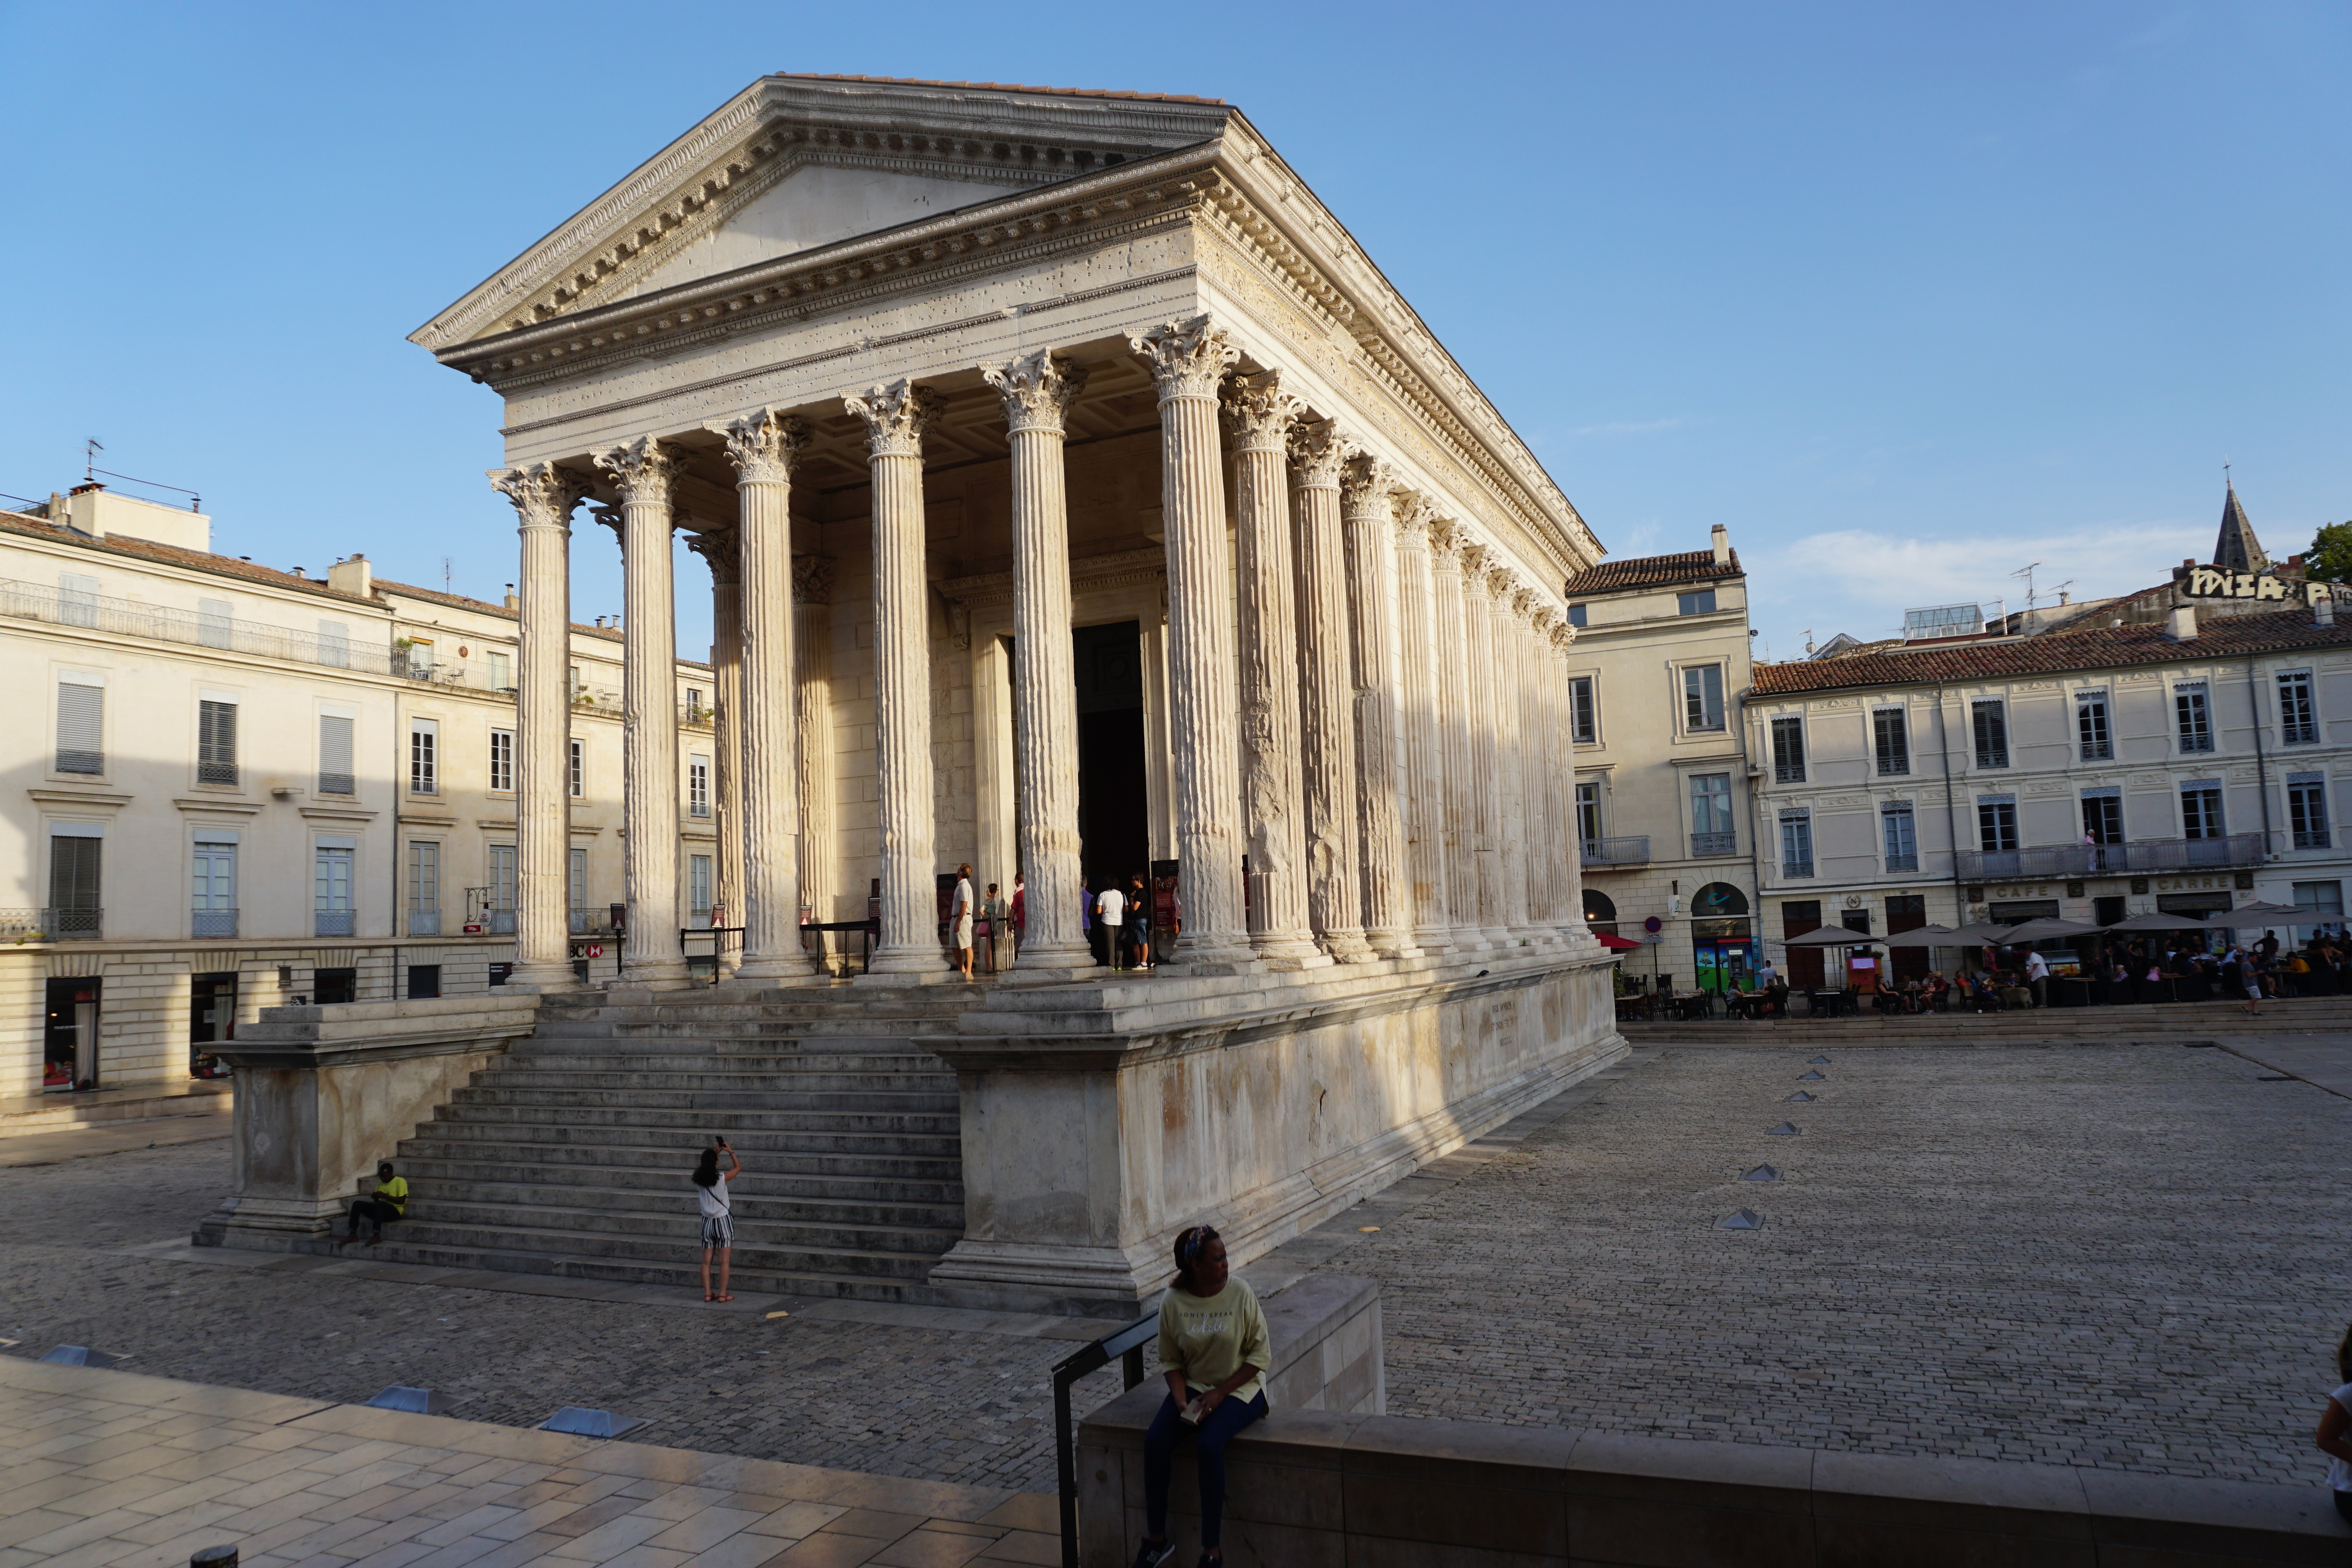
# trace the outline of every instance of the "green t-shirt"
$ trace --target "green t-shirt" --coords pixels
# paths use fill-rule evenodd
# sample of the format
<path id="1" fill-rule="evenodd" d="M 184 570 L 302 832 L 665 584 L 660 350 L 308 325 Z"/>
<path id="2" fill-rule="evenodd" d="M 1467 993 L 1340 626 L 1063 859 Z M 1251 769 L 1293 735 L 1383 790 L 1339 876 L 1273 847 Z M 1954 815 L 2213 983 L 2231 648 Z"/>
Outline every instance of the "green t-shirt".
<path id="1" fill-rule="evenodd" d="M 395 1176 L 388 1181 L 378 1181 L 373 1195 L 377 1200 L 389 1204 L 397 1214 L 404 1212 L 404 1204 L 409 1192 L 408 1185 L 404 1178 Z"/>
<path id="2" fill-rule="evenodd" d="M 1196 1297 L 1179 1285 L 1168 1289 L 1160 1310 L 1158 1354 L 1163 1371 L 1181 1371 L 1189 1385 L 1203 1392 L 1223 1383 L 1244 1364 L 1259 1368 L 1259 1374 L 1234 1390 L 1231 1396 L 1247 1402 L 1262 1390 L 1270 1358 L 1270 1339 L 1260 1304 L 1250 1288 L 1237 1278 L 1232 1278 L 1214 1297 Z"/>

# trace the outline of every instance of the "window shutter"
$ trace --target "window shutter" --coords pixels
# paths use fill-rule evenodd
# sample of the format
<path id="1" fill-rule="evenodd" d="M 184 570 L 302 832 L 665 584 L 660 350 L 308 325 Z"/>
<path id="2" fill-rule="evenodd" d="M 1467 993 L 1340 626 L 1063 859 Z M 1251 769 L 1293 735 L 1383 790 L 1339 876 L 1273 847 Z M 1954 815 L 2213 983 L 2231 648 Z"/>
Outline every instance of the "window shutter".
<path id="1" fill-rule="evenodd" d="M 353 758 L 353 719 L 345 716 L 321 716 L 320 721 L 320 768 L 318 787 L 320 793 L 348 795 L 354 793 Z"/>
<path id="2" fill-rule="evenodd" d="M 206 700 L 200 702 L 198 778 L 201 782 L 231 785 L 237 783 L 236 747 L 236 705 Z"/>
<path id="3" fill-rule="evenodd" d="M 51 838 L 50 907 L 55 910 L 89 911 L 100 908 L 100 863 L 103 841 L 100 838 L 60 835 Z"/>
<path id="4" fill-rule="evenodd" d="M 58 688 L 58 731 L 57 772 L 101 776 L 105 772 L 103 751 L 103 686 L 61 681 Z"/>

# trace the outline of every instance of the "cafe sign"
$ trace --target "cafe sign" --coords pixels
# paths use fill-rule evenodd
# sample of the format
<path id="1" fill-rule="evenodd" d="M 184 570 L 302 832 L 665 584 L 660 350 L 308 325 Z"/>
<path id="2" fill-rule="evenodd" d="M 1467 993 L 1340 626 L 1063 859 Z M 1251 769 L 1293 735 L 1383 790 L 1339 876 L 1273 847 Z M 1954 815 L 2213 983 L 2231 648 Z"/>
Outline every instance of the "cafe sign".
<path id="1" fill-rule="evenodd" d="M 2182 589 L 2188 598 L 2215 600 L 2286 601 L 2294 583 L 2274 575 L 2234 571 L 2210 565 L 2191 567 Z M 2333 584 L 2307 580 L 2300 585 L 2305 604 L 2314 605 L 2333 597 Z"/>

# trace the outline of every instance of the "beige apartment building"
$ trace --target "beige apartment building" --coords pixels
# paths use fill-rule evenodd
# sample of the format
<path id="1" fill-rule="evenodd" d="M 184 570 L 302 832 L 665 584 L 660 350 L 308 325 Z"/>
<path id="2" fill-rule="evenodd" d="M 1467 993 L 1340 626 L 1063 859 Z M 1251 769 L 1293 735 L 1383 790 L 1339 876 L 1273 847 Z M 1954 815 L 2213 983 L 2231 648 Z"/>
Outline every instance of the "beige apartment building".
<path id="1" fill-rule="evenodd" d="M 1751 829 L 1751 773 L 1739 712 L 1750 682 L 1751 658 L 1745 576 L 1724 528 L 1717 525 L 1707 549 L 1601 562 L 1567 580 L 1568 619 L 1578 630 L 1570 652 L 1575 804 L 1586 919 L 1596 930 L 1646 943 L 1651 951 L 1623 955 L 1620 967 L 1630 974 L 1671 976 L 1677 988 L 1713 988 L 1754 967 L 1755 844 Z"/>
<path id="2" fill-rule="evenodd" d="M 0 1096 L 170 1081 L 206 1067 L 207 1049 L 268 1005 L 467 993 L 499 983 L 512 959 L 515 898 L 515 621 L 514 608 L 374 579 L 364 556 L 284 570 L 212 552 L 209 517 L 84 486 L 34 513 L 0 513 L 0 705 L 19 779 L 0 805 Z M 618 957 L 607 911 L 622 898 L 620 630 L 572 627 L 570 895 L 574 965 L 606 979 Z M 709 669 L 681 660 L 676 669 L 680 742 L 679 925 L 709 925 L 717 849 Z"/>

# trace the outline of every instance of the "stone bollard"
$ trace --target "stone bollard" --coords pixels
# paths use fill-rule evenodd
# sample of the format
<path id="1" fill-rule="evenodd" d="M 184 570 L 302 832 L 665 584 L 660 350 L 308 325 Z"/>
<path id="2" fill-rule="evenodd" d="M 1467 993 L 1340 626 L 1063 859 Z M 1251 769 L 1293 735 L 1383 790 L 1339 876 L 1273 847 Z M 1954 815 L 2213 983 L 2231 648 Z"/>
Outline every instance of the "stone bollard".
<path id="1" fill-rule="evenodd" d="M 194 1552 L 190 1560 L 191 1568 L 236 1568 L 239 1562 L 239 1548 L 234 1544 L 209 1547 Z"/>

